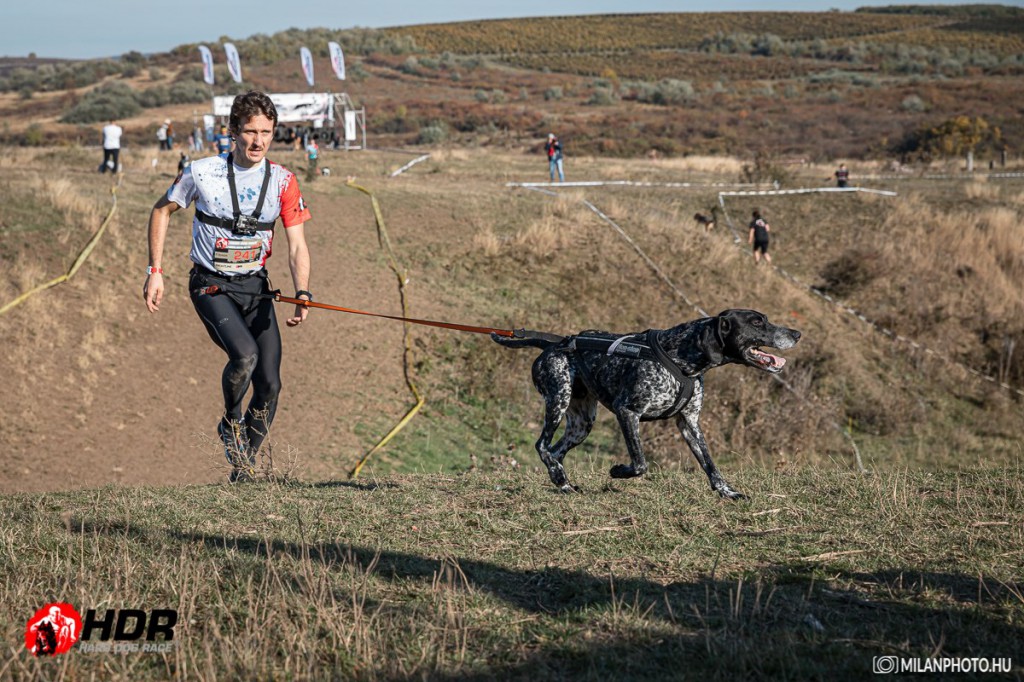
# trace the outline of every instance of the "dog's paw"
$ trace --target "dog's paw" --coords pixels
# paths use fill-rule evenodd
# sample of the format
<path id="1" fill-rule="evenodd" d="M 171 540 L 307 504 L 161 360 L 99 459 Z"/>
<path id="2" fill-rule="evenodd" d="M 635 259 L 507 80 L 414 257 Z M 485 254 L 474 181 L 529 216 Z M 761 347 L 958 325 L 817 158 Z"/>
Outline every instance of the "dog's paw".
<path id="1" fill-rule="evenodd" d="M 640 475 L 635 468 L 631 465 L 617 464 L 610 469 L 609 473 L 612 478 L 631 478 Z"/>
<path id="2" fill-rule="evenodd" d="M 744 500 L 748 500 L 749 497 L 728 487 L 723 487 L 717 491 L 722 498 L 734 501 Z"/>
<path id="3" fill-rule="evenodd" d="M 582 489 L 575 485 L 566 482 L 565 484 L 558 488 L 559 492 L 566 494 L 581 493 Z"/>

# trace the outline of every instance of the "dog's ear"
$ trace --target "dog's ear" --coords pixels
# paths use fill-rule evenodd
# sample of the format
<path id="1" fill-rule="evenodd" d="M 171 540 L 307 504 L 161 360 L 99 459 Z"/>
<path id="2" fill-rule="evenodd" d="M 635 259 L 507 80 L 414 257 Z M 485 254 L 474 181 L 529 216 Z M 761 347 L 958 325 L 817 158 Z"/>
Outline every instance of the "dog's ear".
<path id="1" fill-rule="evenodd" d="M 732 326 L 731 316 L 729 311 L 725 311 L 717 316 L 717 332 L 718 338 L 724 349 L 725 337 L 731 332 Z"/>
<path id="2" fill-rule="evenodd" d="M 719 333 L 719 324 L 718 319 L 713 319 L 705 328 L 701 335 L 700 341 L 706 358 L 712 367 L 722 364 L 724 357 L 724 343 L 722 338 Z"/>

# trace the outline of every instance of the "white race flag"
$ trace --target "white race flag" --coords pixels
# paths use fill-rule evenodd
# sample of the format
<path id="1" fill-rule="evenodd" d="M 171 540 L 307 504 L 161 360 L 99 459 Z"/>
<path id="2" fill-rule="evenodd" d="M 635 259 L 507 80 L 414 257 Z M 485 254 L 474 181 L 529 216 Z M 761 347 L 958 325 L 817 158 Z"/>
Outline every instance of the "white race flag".
<path id="1" fill-rule="evenodd" d="M 335 42 L 329 42 L 328 44 L 332 66 L 338 79 L 345 80 L 345 67 L 344 58 L 341 46 Z"/>
<path id="2" fill-rule="evenodd" d="M 314 87 L 314 74 L 312 54 L 308 48 L 303 45 L 300 49 L 300 55 L 303 71 L 306 79 L 310 87 Z"/>
<path id="3" fill-rule="evenodd" d="M 212 54 L 209 48 L 204 45 L 200 45 L 199 48 L 201 55 L 203 66 L 203 78 L 206 83 L 210 85 L 213 85 L 215 81 L 214 72 L 214 66 Z"/>
<path id="4" fill-rule="evenodd" d="M 242 76 L 239 55 L 237 50 L 233 43 L 225 43 L 224 46 L 229 72 L 236 83 L 242 83 Z"/>

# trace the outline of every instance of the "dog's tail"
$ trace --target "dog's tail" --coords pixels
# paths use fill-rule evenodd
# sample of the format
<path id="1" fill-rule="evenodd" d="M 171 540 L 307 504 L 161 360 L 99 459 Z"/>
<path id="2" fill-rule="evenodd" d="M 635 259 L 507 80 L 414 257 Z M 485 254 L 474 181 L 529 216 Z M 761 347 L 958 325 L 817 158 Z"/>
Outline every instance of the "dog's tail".
<path id="1" fill-rule="evenodd" d="M 515 330 L 515 338 L 504 337 L 494 333 L 490 335 L 494 341 L 504 346 L 511 348 L 517 348 L 534 347 L 542 350 L 559 343 L 563 341 L 564 337 L 548 333 L 522 329 Z"/>

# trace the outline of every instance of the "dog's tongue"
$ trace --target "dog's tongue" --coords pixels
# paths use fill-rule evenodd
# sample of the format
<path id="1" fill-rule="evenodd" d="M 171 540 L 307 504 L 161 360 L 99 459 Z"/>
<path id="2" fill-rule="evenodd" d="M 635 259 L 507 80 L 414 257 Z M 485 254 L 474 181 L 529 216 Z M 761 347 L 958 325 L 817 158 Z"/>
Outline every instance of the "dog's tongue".
<path id="1" fill-rule="evenodd" d="M 786 364 L 786 359 L 781 357 L 766 353 L 757 349 L 752 349 L 752 353 L 758 360 L 761 364 L 781 369 Z"/>

